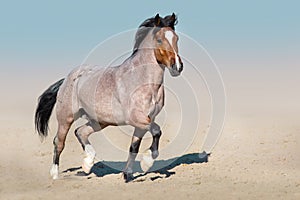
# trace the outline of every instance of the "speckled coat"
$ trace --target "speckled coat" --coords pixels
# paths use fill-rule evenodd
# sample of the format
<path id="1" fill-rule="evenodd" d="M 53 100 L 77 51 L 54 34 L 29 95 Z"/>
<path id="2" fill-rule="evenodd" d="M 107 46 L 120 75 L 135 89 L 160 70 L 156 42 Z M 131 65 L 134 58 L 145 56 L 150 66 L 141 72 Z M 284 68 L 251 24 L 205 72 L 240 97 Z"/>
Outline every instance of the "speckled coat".
<path id="1" fill-rule="evenodd" d="M 81 117 L 99 122 L 102 125 L 131 125 L 143 129 L 148 129 L 149 124 L 154 121 L 156 116 L 161 110 L 164 105 L 164 88 L 163 84 L 164 76 L 164 68 L 157 62 L 152 45 L 153 44 L 151 34 L 149 34 L 136 52 L 119 66 L 100 67 L 98 66 L 80 66 L 70 73 L 61 87 L 58 94 L 57 111 L 57 117 L 72 118 L 77 119 Z"/>

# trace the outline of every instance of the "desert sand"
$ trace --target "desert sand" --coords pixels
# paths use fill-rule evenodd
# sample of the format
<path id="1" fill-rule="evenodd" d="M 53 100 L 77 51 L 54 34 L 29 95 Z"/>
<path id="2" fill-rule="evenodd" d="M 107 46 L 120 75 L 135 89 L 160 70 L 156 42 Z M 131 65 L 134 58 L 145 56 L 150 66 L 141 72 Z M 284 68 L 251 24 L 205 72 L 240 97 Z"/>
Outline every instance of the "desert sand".
<path id="1" fill-rule="evenodd" d="M 108 158 L 102 162 L 98 159 L 91 174 L 87 176 L 80 176 L 80 167 L 84 154 L 73 133 L 74 126 L 67 138 L 65 149 L 61 157 L 60 174 L 60 180 L 52 180 L 49 175 L 53 149 L 52 140 L 55 134 L 56 124 L 55 117 L 51 117 L 50 128 L 50 136 L 42 143 L 34 130 L 33 121 L 34 111 L 38 95 L 60 76 L 47 77 L 41 72 L 36 72 L 39 78 L 33 79 L 31 74 L 24 74 L 20 81 L 12 83 L 13 79 L 7 79 L 1 85 L 2 90 L 6 95 L 2 98 L 0 118 L 1 146 L 0 157 L 0 199 L 136 199 L 271 199 L 300 199 L 300 127 L 299 120 L 300 114 L 299 95 L 294 92 L 300 85 L 295 73 L 286 74 L 278 73 L 278 75 L 240 71 L 227 71 L 223 73 L 227 97 L 227 111 L 224 129 L 218 142 L 208 158 L 208 162 L 203 162 L 197 158 L 202 140 L 196 138 L 186 151 L 177 156 L 177 160 L 163 171 L 144 174 L 140 172 L 135 173 L 136 178 L 130 183 L 124 183 L 121 173 L 113 169 L 107 167 L 102 163 L 109 162 Z M 168 127 L 163 127 L 165 133 L 162 137 L 162 145 L 167 144 L 170 139 L 168 135 Z M 283 82 L 278 82 L 277 78 L 283 75 L 290 78 Z M 104 134 L 111 132 L 113 136 L 119 129 L 107 129 Z M 129 138 L 124 141 L 124 149 L 129 146 Z M 25 84 L 21 80 L 29 80 Z M 120 159 L 119 164 L 125 165 Z M 163 162 L 159 156 L 158 162 Z M 254 82 L 251 77 L 256 77 Z"/>

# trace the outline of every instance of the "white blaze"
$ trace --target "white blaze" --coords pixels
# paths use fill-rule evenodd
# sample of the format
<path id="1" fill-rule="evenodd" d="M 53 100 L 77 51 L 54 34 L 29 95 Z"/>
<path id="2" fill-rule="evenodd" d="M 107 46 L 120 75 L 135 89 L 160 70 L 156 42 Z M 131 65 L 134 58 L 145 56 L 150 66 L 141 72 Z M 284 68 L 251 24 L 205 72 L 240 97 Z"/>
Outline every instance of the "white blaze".
<path id="1" fill-rule="evenodd" d="M 165 37 L 169 42 L 172 47 L 172 41 L 174 36 L 172 31 L 166 31 L 165 33 Z"/>
<path id="2" fill-rule="evenodd" d="M 172 43 L 174 35 L 172 31 L 166 31 L 165 33 L 165 37 L 168 41 L 170 45 L 173 49 L 173 51 L 175 54 L 175 60 L 177 69 L 178 71 L 180 66 L 179 59 L 179 58 L 175 50 L 174 49 L 173 45 L 172 44 L 174 43 Z"/>

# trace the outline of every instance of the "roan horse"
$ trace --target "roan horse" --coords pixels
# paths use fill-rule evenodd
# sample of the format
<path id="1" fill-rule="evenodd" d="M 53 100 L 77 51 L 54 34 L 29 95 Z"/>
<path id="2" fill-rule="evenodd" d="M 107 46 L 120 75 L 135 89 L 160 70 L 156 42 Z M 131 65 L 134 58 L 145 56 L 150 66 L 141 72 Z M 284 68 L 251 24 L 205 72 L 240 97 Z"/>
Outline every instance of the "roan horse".
<path id="1" fill-rule="evenodd" d="M 74 121 L 80 118 L 85 118 L 88 122 L 75 130 L 75 134 L 82 146 L 86 155 L 83 161 L 82 167 L 85 173 L 89 173 L 94 163 L 95 151 L 88 139 L 91 134 L 101 130 L 108 126 L 130 125 L 135 127 L 129 151 L 129 155 L 125 169 L 123 171 L 123 176 L 126 182 L 133 180 L 133 164 L 137 155 L 141 141 L 147 131 L 151 132 L 153 139 L 152 144 L 143 157 L 141 161 L 141 167 L 145 172 L 152 166 L 154 161 L 158 156 L 158 150 L 159 140 L 162 133 L 159 125 L 155 122 L 155 118 L 164 106 L 164 72 L 166 67 L 172 76 L 179 76 L 183 68 L 183 64 L 178 54 L 178 48 L 177 44 L 178 38 L 174 30 L 174 26 L 176 23 L 176 16 L 173 14 L 162 19 L 158 14 L 153 18 L 146 20 L 139 28 L 136 35 L 136 43 L 134 49 L 133 54 L 128 58 L 119 66 L 99 68 L 100 67 L 81 66 L 75 69 L 64 79 L 60 80 L 52 85 L 40 96 L 35 115 L 35 121 L 36 129 L 41 137 L 46 137 L 48 132 L 48 122 L 54 106 L 56 102 L 56 112 L 58 124 L 58 130 L 53 142 L 54 146 L 54 152 L 53 163 L 50 173 L 53 179 L 57 179 L 58 175 L 59 157 L 65 146 L 65 140 L 70 127 Z"/>

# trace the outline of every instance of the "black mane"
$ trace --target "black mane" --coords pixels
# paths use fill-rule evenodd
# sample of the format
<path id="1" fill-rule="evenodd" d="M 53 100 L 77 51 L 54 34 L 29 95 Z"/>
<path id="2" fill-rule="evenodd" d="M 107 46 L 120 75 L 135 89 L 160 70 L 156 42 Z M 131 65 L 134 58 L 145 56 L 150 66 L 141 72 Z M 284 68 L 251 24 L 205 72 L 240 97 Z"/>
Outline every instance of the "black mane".
<path id="1" fill-rule="evenodd" d="M 160 14 L 158 14 L 154 17 L 146 19 L 139 27 L 135 36 L 135 42 L 133 52 L 133 54 L 137 51 L 141 43 L 151 29 L 148 28 L 151 27 L 169 27 L 175 30 L 175 26 L 177 23 L 177 16 L 173 13 L 172 15 L 168 15 L 163 18 L 158 15 Z"/>
<path id="2" fill-rule="evenodd" d="M 159 17 L 160 23 L 157 25 L 155 21 L 155 18 L 156 16 L 145 20 L 139 27 L 139 28 L 142 27 L 169 27 L 173 29 L 174 30 L 175 30 L 175 26 L 177 23 L 177 17 L 178 16 L 174 15 L 175 16 L 175 20 L 172 19 L 172 15 L 169 15 L 163 18 L 158 15 L 157 16 Z"/>

